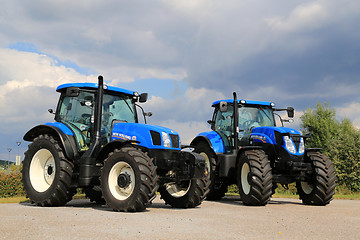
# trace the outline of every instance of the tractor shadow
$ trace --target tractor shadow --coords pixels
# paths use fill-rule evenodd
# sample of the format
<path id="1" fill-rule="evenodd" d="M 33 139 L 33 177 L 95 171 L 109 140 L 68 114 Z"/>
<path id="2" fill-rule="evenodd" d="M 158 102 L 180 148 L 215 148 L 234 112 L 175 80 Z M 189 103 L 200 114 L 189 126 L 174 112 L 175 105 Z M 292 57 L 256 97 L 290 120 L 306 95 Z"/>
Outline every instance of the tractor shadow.
<path id="1" fill-rule="evenodd" d="M 245 205 L 239 196 L 225 196 L 221 200 L 213 201 L 210 202 L 216 202 L 231 205 L 250 207 L 262 207 L 260 206 L 249 206 Z M 301 201 L 297 199 L 276 198 L 275 198 L 271 198 L 269 202 L 268 202 L 266 206 L 269 205 L 303 205 Z"/>
<path id="2" fill-rule="evenodd" d="M 98 203 L 92 202 L 88 199 L 73 199 L 63 206 L 53 207 L 46 207 L 38 206 L 29 202 L 29 201 L 19 203 L 20 205 L 28 207 L 47 209 L 62 208 L 69 208 L 88 209 L 92 209 L 107 212 L 115 212 L 114 210 L 106 205 L 102 205 Z M 149 205 L 145 210 L 140 213 L 144 213 L 149 212 L 153 209 L 165 209 L 171 211 L 180 211 L 185 210 L 187 209 L 179 208 L 174 208 L 169 205 L 167 205 L 161 200 L 156 200 L 156 201 Z M 192 209 L 196 209 L 200 207 L 201 205 L 194 208 Z"/>

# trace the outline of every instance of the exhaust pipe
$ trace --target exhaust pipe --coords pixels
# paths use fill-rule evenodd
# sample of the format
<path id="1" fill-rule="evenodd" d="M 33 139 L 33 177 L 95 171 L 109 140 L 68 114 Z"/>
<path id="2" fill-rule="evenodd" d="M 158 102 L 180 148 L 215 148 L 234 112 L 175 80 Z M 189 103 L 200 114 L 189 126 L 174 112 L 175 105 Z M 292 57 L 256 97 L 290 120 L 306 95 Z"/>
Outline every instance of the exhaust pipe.
<path id="1" fill-rule="evenodd" d="M 79 187 L 83 187 L 92 185 L 92 181 L 94 174 L 96 171 L 96 159 L 101 147 L 100 141 L 101 121 L 102 116 L 103 94 L 104 90 L 103 85 L 103 77 L 99 75 L 98 80 L 98 88 L 96 94 L 96 98 L 94 116 L 94 128 L 92 132 L 92 143 L 89 148 L 82 156 L 80 159 L 79 174 Z"/>
<path id="2" fill-rule="evenodd" d="M 234 102 L 234 109 L 233 113 L 234 123 L 234 141 L 234 148 L 237 152 L 238 148 L 238 141 L 239 125 L 238 120 L 239 122 L 238 115 L 238 104 L 236 92 L 233 92 Z"/>

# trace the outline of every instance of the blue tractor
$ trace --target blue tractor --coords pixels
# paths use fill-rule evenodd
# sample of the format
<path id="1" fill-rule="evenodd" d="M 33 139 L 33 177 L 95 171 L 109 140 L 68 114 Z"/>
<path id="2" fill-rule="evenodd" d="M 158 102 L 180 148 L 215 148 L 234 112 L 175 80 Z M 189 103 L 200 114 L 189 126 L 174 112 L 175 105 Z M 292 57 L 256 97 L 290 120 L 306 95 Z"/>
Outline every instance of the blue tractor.
<path id="1" fill-rule="evenodd" d="M 106 204 L 116 211 L 135 212 L 144 210 L 156 196 L 156 190 L 160 193 L 166 204 L 179 208 L 189 208 L 197 206 L 201 203 L 208 191 L 209 184 L 206 177 L 205 161 L 203 157 L 196 153 L 181 151 L 179 133 L 167 128 L 138 123 L 137 109 L 140 109 L 146 124 L 146 114 L 138 103 L 147 102 L 147 93 L 140 94 L 136 92 L 105 85 L 102 76 L 98 76 L 98 83 L 76 83 L 60 85 L 57 90 L 61 95 L 55 112 L 50 108 L 49 112 L 55 114 L 55 122 L 50 122 L 34 127 L 24 135 L 24 140 L 32 142 L 26 151 L 23 163 L 23 179 L 24 189 L 31 202 L 41 206 L 56 206 L 63 205 L 70 201 L 78 188 L 82 188 L 86 195 L 92 201 Z"/>
<path id="2" fill-rule="evenodd" d="M 278 116 L 282 124 L 291 120 L 282 119 L 276 111 L 287 111 L 288 117 L 293 118 L 295 110 L 291 107 L 284 109 L 275 108 L 275 104 L 270 102 L 238 100 L 234 91 L 234 99 L 215 101 L 212 105 L 214 112 L 212 120 L 208 121 L 213 131 L 200 133 L 190 144 L 195 147 L 195 151 L 204 156 L 210 170 L 211 185 L 207 200 L 217 200 L 224 196 L 230 184 L 238 184 L 240 196 L 245 205 L 261 206 L 268 203 L 278 184 L 286 185 L 295 182 L 300 197 L 304 204 L 315 205 L 326 205 L 331 201 L 335 191 L 335 171 L 332 163 L 327 156 L 321 153 L 320 149 L 310 148 L 305 148 L 305 141 L 310 135 L 303 136 L 299 131 L 289 128 L 276 126 L 275 116 Z"/>

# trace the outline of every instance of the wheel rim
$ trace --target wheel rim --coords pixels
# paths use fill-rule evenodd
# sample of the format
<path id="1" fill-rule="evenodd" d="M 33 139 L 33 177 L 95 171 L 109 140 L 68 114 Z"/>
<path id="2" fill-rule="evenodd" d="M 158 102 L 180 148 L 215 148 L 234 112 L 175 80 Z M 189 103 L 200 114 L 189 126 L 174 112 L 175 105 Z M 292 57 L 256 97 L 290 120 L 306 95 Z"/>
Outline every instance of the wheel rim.
<path id="1" fill-rule="evenodd" d="M 135 187 L 135 174 L 132 168 L 128 163 L 124 162 L 117 162 L 111 169 L 109 174 L 108 183 L 111 194 L 117 199 L 120 200 L 124 200 L 128 198 L 133 192 Z M 119 187 L 119 178 L 121 179 L 121 183 Z M 127 181 L 128 184 L 124 184 L 123 181 Z"/>
<path id="2" fill-rule="evenodd" d="M 204 173 L 206 178 L 209 174 L 211 169 L 211 167 L 210 161 L 206 153 L 202 152 L 199 154 L 205 158 L 205 168 Z"/>
<path id="3" fill-rule="evenodd" d="M 248 178 L 248 176 L 250 172 L 250 168 L 248 164 L 246 163 L 244 163 L 241 170 L 241 186 L 243 191 L 246 195 L 249 194 L 251 186 L 249 183 Z"/>
<path id="4" fill-rule="evenodd" d="M 313 185 L 310 184 L 306 182 L 301 182 L 301 187 L 305 194 L 310 194 L 313 190 L 314 189 Z"/>
<path id="5" fill-rule="evenodd" d="M 176 198 L 179 198 L 185 196 L 188 192 L 191 186 L 191 181 L 189 181 L 189 183 L 187 187 L 182 187 L 175 183 L 170 183 L 166 184 L 166 189 L 168 193 L 172 196 Z"/>
<path id="6" fill-rule="evenodd" d="M 31 161 L 29 172 L 30 181 L 34 189 L 38 192 L 44 192 L 49 189 L 55 178 L 56 172 L 55 160 L 52 154 L 49 150 L 45 149 L 40 149 L 42 150 L 37 151 L 35 155 L 33 157 Z"/>

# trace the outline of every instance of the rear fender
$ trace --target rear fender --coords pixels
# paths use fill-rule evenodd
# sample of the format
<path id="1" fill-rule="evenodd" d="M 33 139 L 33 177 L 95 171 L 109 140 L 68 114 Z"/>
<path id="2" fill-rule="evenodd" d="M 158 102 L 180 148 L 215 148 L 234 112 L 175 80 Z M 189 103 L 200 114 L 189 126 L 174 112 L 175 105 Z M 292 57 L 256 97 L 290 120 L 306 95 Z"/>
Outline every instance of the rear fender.
<path id="1" fill-rule="evenodd" d="M 216 154 L 220 153 L 224 153 L 226 152 L 224 143 L 221 137 L 218 133 L 214 131 L 209 131 L 211 132 L 203 132 L 199 134 L 198 135 L 191 143 L 190 145 L 195 146 L 201 141 L 203 141 L 207 142 L 212 149 Z"/>
<path id="2" fill-rule="evenodd" d="M 40 125 L 36 126 L 30 130 L 24 135 L 23 140 L 32 142 L 35 138 L 41 135 L 47 134 L 52 136 L 58 140 L 65 152 L 65 154 L 67 159 L 72 161 L 79 158 L 79 154 L 77 148 L 76 141 L 72 132 L 72 131 L 63 124 L 57 122 L 57 126 L 51 125 Z"/>

